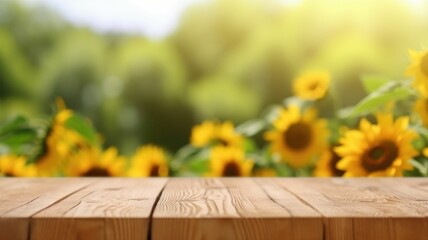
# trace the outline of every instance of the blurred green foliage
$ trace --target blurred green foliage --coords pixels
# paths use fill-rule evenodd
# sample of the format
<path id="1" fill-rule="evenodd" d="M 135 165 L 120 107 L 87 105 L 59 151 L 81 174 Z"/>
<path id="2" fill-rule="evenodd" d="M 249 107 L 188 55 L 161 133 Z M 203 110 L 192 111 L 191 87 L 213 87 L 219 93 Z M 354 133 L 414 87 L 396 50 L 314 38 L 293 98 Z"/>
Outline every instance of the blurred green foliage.
<path id="1" fill-rule="evenodd" d="M 96 33 L 88 29 L 71 25 L 50 9 L 38 6 L 28 7 L 17 1 L 0 0 L 0 120 L 21 114 L 34 116 L 50 113 L 55 97 L 62 97 L 69 107 L 91 118 L 97 128 L 103 135 L 106 145 L 117 145 L 126 153 L 132 151 L 139 145 L 150 142 L 160 144 L 174 151 L 188 142 L 191 126 L 206 118 L 239 122 L 259 115 L 263 108 L 273 103 L 277 103 L 291 94 L 291 82 L 296 75 L 309 68 L 325 69 L 330 71 L 339 90 L 339 100 L 345 107 L 356 103 L 366 94 L 359 78 L 366 74 L 381 74 L 390 79 L 401 79 L 407 63 L 407 48 L 419 49 L 428 43 L 428 14 L 418 14 L 403 2 L 391 0 L 340 1 L 336 0 L 302 1 L 292 6 L 287 6 L 275 1 L 220 0 L 198 4 L 189 8 L 183 16 L 176 31 L 164 40 L 155 41 L 143 36 L 108 33 Z M 428 12 L 428 4 L 421 6 L 420 12 Z M 331 103 L 325 111 L 334 111 Z"/>

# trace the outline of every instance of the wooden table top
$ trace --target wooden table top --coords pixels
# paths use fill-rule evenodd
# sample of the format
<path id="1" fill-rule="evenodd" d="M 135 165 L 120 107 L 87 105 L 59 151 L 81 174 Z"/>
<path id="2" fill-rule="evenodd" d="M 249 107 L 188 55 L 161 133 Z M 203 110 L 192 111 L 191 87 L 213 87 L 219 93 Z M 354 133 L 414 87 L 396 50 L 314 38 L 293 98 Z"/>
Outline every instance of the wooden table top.
<path id="1" fill-rule="evenodd" d="M 143 179 L 121 178 L 0 178 L 0 240 L 9 239 L 19 240 L 82 239 L 98 240 L 103 239 L 273 239 L 428 239 L 428 178 L 369 178 L 353 179 L 333 178 L 329 179 L 309 178 L 150 178 Z"/>

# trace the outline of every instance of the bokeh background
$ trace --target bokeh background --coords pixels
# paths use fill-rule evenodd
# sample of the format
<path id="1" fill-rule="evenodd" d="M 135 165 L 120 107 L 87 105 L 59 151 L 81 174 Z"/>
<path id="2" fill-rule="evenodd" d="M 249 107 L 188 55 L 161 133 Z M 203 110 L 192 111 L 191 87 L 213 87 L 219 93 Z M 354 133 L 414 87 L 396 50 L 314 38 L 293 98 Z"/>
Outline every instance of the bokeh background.
<path id="1" fill-rule="evenodd" d="M 392 79 L 404 79 L 404 71 L 409 62 L 406 50 L 428 48 L 428 0 L 348 0 L 292 0 L 288 1 L 272 0 L 101 0 L 0 0 L 0 121 L 18 115 L 41 117 L 51 114 L 57 97 L 62 97 L 68 106 L 91 119 L 98 131 L 102 133 L 106 146 L 115 145 L 125 154 L 133 152 L 137 146 L 147 143 L 159 144 L 173 151 L 188 143 L 191 127 L 205 119 L 232 120 L 237 124 L 260 115 L 263 109 L 291 95 L 291 85 L 294 77 L 308 69 L 325 69 L 332 74 L 342 107 L 353 105 L 365 95 L 359 78 L 366 74 L 379 74 Z"/>

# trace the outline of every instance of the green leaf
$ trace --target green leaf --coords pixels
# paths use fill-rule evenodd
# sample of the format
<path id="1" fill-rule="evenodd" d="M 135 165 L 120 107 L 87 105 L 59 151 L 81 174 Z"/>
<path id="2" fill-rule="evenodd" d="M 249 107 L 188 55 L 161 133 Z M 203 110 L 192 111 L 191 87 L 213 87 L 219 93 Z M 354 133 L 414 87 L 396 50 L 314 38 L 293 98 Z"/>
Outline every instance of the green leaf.
<path id="1" fill-rule="evenodd" d="M 264 116 L 265 121 L 269 123 L 274 121 L 278 116 L 280 112 L 283 107 L 280 105 L 274 105 L 272 106 L 271 106 L 266 110 L 262 113 L 262 116 Z"/>
<path id="2" fill-rule="evenodd" d="M 90 121 L 79 115 L 74 113 L 66 122 L 66 126 L 71 129 L 75 130 L 77 132 L 82 136 L 91 144 L 96 144 L 97 142 L 97 135 Z"/>
<path id="3" fill-rule="evenodd" d="M 209 161 L 206 159 L 193 159 L 189 164 L 188 166 L 190 171 L 197 173 L 205 173 L 208 171 L 209 167 Z"/>
<path id="4" fill-rule="evenodd" d="M 427 177 L 428 175 L 428 161 L 425 160 L 424 163 L 420 163 L 420 162 L 414 159 L 411 159 L 410 161 L 411 165 L 417 169 L 422 176 Z"/>
<path id="5" fill-rule="evenodd" d="M 355 117 L 363 115 L 369 113 L 378 111 L 383 105 L 390 102 L 394 102 L 405 99 L 413 94 L 412 89 L 407 86 L 405 82 L 390 82 L 370 94 L 362 100 L 354 107 L 350 113 L 349 117 Z"/>
<path id="6" fill-rule="evenodd" d="M 262 155 L 256 153 L 252 153 L 247 155 L 247 158 L 253 161 L 257 167 L 262 167 L 264 168 L 271 167 L 272 163 L 269 158 L 266 158 Z"/>
<path id="7" fill-rule="evenodd" d="M 278 176 L 285 177 L 289 177 L 293 176 L 293 172 L 291 168 L 290 169 L 287 165 L 280 163 L 276 163 L 274 166 L 274 167 L 278 174 Z"/>
<path id="8" fill-rule="evenodd" d="M 36 140 L 37 138 L 37 134 L 35 130 L 28 128 L 24 129 L 18 129 L 13 131 L 6 135 L 0 136 L 0 142 L 13 147 L 22 144 L 31 142 Z"/>
<path id="9" fill-rule="evenodd" d="M 415 139 L 412 143 L 414 147 L 416 150 L 421 151 L 424 149 L 427 144 L 426 145 L 426 140 L 422 137 L 418 137 L 420 138 Z M 426 135 L 428 131 L 425 128 L 421 127 L 411 127 L 412 131 L 413 130 L 420 135 L 423 135 L 428 136 Z M 423 132 L 425 133 L 422 133 Z"/>
<path id="10" fill-rule="evenodd" d="M 8 146 L 4 144 L 0 143 L 0 155 L 4 155 L 7 154 L 11 151 L 9 146 Z"/>
<path id="11" fill-rule="evenodd" d="M 257 151 L 257 146 L 254 140 L 247 138 L 245 138 L 243 142 L 243 148 L 245 152 L 253 152 Z"/>
<path id="12" fill-rule="evenodd" d="M 383 76 L 375 75 L 365 75 L 363 76 L 362 77 L 362 83 L 364 88 L 367 93 L 371 93 L 388 83 L 391 81 L 387 78 Z"/>
<path id="13" fill-rule="evenodd" d="M 255 120 L 252 120 L 245 122 L 237 127 L 236 130 L 237 132 L 242 134 L 242 135 L 250 137 L 256 135 L 266 127 L 266 122 L 263 120 L 257 119 L 253 119 Z"/>
<path id="14" fill-rule="evenodd" d="M 285 98 L 282 103 L 283 103 L 283 106 L 297 105 L 298 106 L 301 108 L 303 108 L 306 102 L 307 101 L 303 100 L 296 96 L 290 96 L 292 97 Z"/>
<path id="15" fill-rule="evenodd" d="M 197 148 L 189 144 L 183 147 L 178 150 L 175 156 L 175 159 L 180 161 L 183 160 L 189 159 L 192 155 L 193 156 L 198 153 L 198 152 L 202 150 L 199 148 Z"/>
<path id="16" fill-rule="evenodd" d="M 351 118 L 362 114 L 373 112 L 379 109 L 379 107 L 380 107 L 389 102 L 393 102 L 407 98 L 410 95 L 407 90 L 403 89 L 396 89 L 396 90 L 386 93 L 380 95 L 376 95 L 374 96 L 370 95 L 364 99 L 358 104 L 355 106 L 351 114 Z"/>
<path id="17" fill-rule="evenodd" d="M 421 135 L 428 136 L 428 129 L 424 128 L 426 127 L 420 126 L 412 126 L 412 129 L 417 132 L 417 133 Z"/>
<path id="18" fill-rule="evenodd" d="M 14 129 L 19 129 L 23 127 L 28 127 L 28 122 L 25 118 L 21 116 L 17 116 L 17 117 L 5 123 L 0 126 L 0 136 L 6 134 L 11 131 L 16 130 Z"/>
<path id="19" fill-rule="evenodd" d="M 21 116 L 18 116 L 12 120 L 7 122 L 0 127 L 0 145 L 4 147 L 2 147 L 2 152 L 11 152 L 15 154 L 29 154 L 29 152 L 36 144 L 38 137 L 37 129 L 30 126 L 28 120 Z"/>

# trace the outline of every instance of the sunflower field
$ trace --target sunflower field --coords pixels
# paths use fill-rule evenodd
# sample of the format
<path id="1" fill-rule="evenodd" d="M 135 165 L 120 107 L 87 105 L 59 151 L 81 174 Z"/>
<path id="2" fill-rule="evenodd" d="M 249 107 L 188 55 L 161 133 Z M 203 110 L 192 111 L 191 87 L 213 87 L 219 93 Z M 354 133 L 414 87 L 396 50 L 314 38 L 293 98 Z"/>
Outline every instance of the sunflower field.
<path id="1" fill-rule="evenodd" d="M 50 118 L 43 121 L 18 117 L 0 125 L 0 143 L 2 154 L 0 158 L 0 174 L 4 176 L 27 177 L 39 176 L 96 177 L 117 177 L 121 176 L 138 177 L 199 176 L 224 177 L 270 176 L 371 177 L 428 176 L 428 54 L 428 50 L 418 52 L 410 51 L 411 62 L 406 73 L 411 79 L 394 81 L 373 76 L 368 76 L 362 80 L 368 95 L 355 106 L 337 110 L 331 118 L 319 118 L 318 111 L 339 93 L 335 90 L 331 80 L 334 76 L 325 71 L 319 70 L 307 71 L 296 77 L 293 83 L 294 94 L 280 103 L 271 106 L 259 118 L 251 119 L 237 126 L 230 121 L 206 120 L 192 128 L 188 146 L 184 146 L 174 153 L 167 152 L 160 146 L 149 144 L 139 147 L 131 157 L 121 156 L 115 147 L 103 148 L 102 136 L 97 132 L 87 118 L 67 108 L 63 100 L 57 99 L 55 113 Z"/>
<path id="2" fill-rule="evenodd" d="M 188 6 L 171 32 L 161 37 L 139 32 L 105 31 L 70 20 L 64 12 L 47 5 L 35 4 L 52 2 L 47 0 L 2 0 L 0 4 L 0 177 L 83 177 L 87 176 L 134 177 L 200 177 L 229 176 L 329 177 L 428 176 L 428 44 L 428 5 L 425 1 L 369 0 L 346 1 L 332 0 L 299 0 L 293 1 L 271 0 L 218 0 L 195 2 Z M 154 27 L 161 24 L 151 19 L 145 5 L 141 8 Z"/>

